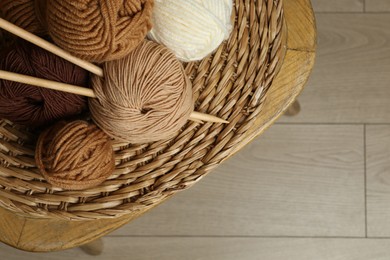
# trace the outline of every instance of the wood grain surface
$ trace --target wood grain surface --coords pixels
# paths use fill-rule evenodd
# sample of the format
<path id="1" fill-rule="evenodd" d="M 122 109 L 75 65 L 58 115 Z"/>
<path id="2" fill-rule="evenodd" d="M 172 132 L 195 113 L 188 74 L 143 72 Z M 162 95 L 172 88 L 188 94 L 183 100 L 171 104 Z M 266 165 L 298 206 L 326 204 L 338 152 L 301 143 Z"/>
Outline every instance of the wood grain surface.
<path id="1" fill-rule="evenodd" d="M 294 118 L 282 118 L 281 122 L 300 123 L 390 123 L 390 107 L 389 103 L 390 91 L 389 85 L 390 79 L 390 14 L 352 14 L 344 13 L 342 14 L 316 14 L 319 34 L 319 45 L 315 67 L 305 90 L 300 99 L 302 106 L 302 112 Z"/>
<path id="2" fill-rule="evenodd" d="M 169 260 L 176 259 L 181 260 L 185 259 L 210 260 L 220 259 L 227 260 L 257 260 L 261 259 L 268 260 L 370 260 L 388 260 L 390 253 L 390 240 L 376 239 L 336 238 L 332 239 L 310 238 L 239 238 L 219 237 L 215 238 L 183 237 L 154 237 L 114 238 L 104 238 L 106 248 L 101 256 L 93 256 L 87 255 L 77 248 L 65 251 L 45 254 L 33 254 L 15 250 L 0 244 L 1 259 L 12 260 L 67 260 L 71 259 L 86 260 L 105 260 L 109 259 L 122 260 Z"/>
<path id="3" fill-rule="evenodd" d="M 366 134 L 367 152 L 367 210 L 368 214 L 367 218 L 368 232 L 368 236 L 373 237 L 390 237 L 390 157 L 390 125 L 373 125 L 371 126 L 367 126 Z"/>
<path id="4" fill-rule="evenodd" d="M 276 120 L 287 108 L 295 99 L 297 95 L 301 92 L 314 63 L 314 52 L 316 36 L 314 26 L 314 17 L 309 0 L 285 0 L 286 4 L 285 12 L 287 17 L 301 16 L 303 19 L 294 19 L 294 23 L 305 23 L 311 21 L 307 24 L 297 25 L 290 25 L 288 20 L 289 29 L 288 34 L 293 36 L 288 42 L 288 47 L 286 59 L 279 77 L 272 87 L 268 100 L 264 105 L 264 109 L 265 113 L 258 119 L 257 124 L 252 130 L 248 132 L 248 136 L 253 138 L 260 134 Z M 5 243 L 23 250 L 32 251 L 48 251 L 59 250 L 77 246 L 87 243 L 104 235 L 118 228 L 122 225 L 142 214 L 143 212 L 111 220 L 105 220 L 89 222 L 73 222 L 53 220 L 33 219 L 25 219 L 10 215 L 4 210 L 0 208 L 0 215 L 4 223 L 0 227 L 8 227 L 12 225 L 15 220 L 19 223 L 24 223 L 21 230 L 11 230 L 18 238 L 16 244 L 14 239 L 4 240 Z M 0 229 L 1 237 L 8 237 L 9 228 Z M 306 35 L 301 28 L 307 28 Z"/>
<path id="5" fill-rule="evenodd" d="M 17 217 L 12 213 L 1 208 L 0 209 L 0 241 L 12 245 L 17 245 L 24 227 L 24 226 L 26 219 L 24 218 Z"/>
<path id="6" fill-rule="evenodd" d="M 315 12 L 363 12 L 364 6 L 364 0 L 312 0 L 312 4 Z M 369 1 L 371 0 L 367 0 L 365 1 Z M 384 0 L 382 1 L 386 1 L 388 0 Z"/>
<path id="7" fill-rule="evenodd" d="M 365 237 L 364 179 L 363 126 L 345 125 L 336 126 L 322 125 L 305 126 L 295 125 L 275 125 L 263 135 L 229 160 L 199 184 L 166 202 L 165 204 L 113 233 L 113 236 L 273 236 L 290 236 L 331 237 L 340 236 Z"/>
<path id="8" fill-rule="evenodd" d="M 390 1 L 388 0 L 364 0 L 366 1 L 365 3 L 366 11 L 369 12 L 390 12 Z"/>

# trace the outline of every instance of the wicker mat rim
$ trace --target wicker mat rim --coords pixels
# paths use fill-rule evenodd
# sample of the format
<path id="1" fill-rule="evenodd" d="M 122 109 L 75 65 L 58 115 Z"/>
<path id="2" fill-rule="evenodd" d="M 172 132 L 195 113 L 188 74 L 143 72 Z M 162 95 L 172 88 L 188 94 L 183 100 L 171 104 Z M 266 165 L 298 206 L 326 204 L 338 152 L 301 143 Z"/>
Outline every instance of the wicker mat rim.
<path id="1" fill-rule="evenodd" d="M 229 125 L 190 122 L 172 139 L 148 144 L 136 145 L 115 142 L 116 169 L 113 175 L 100 186 L 82 191 L 67 191 L 55 188 L 48 184 L 36 169 L 34 158 L 35 143 L 40 130 L 22 127 L 5 120 L 0 120 L 0 206 L 20 215 L 30 217 L 75 220 L 89 220 L 118 217 L 151 208 L 168 197 L 193 185 L 238 149 L 239 144 L 246 139 L 245 133 L 254 126 L 256 119 L 262 110 L 262 105 L 283 61 L 287 39 L 282 0 L 236 0 L 232 18 L 235 24 L 231 37 L 211 56 L 199 62 L 186 64 L 186 71 L 193 83 L 193 88 L 197 111 L 213 114 L 230 121 Z M 0 47 L 10 43 L 0 32 Z"/>

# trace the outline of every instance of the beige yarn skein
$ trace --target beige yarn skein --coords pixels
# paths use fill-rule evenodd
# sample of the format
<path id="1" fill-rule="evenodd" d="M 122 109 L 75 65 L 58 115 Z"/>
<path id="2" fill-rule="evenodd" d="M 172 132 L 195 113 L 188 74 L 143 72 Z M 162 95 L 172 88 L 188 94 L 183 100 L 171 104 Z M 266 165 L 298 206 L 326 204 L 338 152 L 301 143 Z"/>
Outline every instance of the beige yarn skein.
<path id="1" fill-rule="evenodd" d="M 89 100 L 89 105 L 93 120 L 104 131 L 109 135 L 117 139 L 135 144 L 140 143 L 147 143 L 173 137 L 188 120 L 194 108 L 192 93 L 192 85 L 186 74 L 182 65 L 176 58 L 172 52 L 162 45 L 149 41 L 145 41 L 123 59 L 107 62 L 103 65 L 104 77 L 92 76 L 92 84 L 97 98 Z"/>

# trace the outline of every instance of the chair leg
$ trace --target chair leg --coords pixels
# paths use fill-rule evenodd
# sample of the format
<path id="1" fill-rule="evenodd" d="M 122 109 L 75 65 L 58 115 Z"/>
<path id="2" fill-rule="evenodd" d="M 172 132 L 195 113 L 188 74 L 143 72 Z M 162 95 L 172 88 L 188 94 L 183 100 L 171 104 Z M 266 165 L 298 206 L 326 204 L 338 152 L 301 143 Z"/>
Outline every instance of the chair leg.
<path id="1" fill-rule="evenodd" d="M 103 241 L 101 238 L 98 239 L 92 242 L 82 246 L 80 246 L 80 249 L 85 252 L 85 253 L 89 255 L 96 256 L 102 254 L 104 246 Z"/>
<path id="2" fill-rule="evenodd" d="M 301 111 L 301 107 L 299 101 L 297 100 L 295 100 L 293 104 L 288 108 L 284 114 L 284 115 L 289 116 L 296 116 Z"/>

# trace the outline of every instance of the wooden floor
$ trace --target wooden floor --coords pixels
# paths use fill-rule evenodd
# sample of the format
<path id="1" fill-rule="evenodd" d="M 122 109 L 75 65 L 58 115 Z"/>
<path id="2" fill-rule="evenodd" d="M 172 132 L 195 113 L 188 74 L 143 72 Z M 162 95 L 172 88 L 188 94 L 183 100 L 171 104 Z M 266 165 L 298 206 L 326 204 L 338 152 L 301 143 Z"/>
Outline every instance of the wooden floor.
<path id="1" fill-rule="evenodd" d="M 105 238 L 106 249 L 101 257 L 87 256 L 79 249 L 47 254 L 34 254 L 22 252 L 0 244 L 0 259 L 13 260 L 30 259 L 113 259 L 117 260 L 150 259 L 197 259 L 224 260 L 228 259 L 299 260 L 390 260 L 390 0 L 312 0 L 316 11 L 319 36 L 318 56 L 315 69 L 305 91 L 300 98 L 303 111 L 296 118 L 283 117 L 260 138 L 193 188 L 182 193 L 148 214 Z"/>

